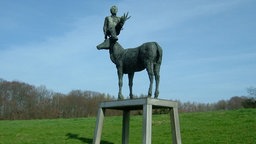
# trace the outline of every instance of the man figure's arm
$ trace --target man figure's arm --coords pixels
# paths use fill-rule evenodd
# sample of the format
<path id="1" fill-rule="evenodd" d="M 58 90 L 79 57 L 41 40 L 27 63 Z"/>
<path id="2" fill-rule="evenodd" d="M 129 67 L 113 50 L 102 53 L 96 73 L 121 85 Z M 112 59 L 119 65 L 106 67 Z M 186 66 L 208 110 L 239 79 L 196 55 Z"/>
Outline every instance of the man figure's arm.
<path id="1" fill-rule="evenodd" d="M 106 39 L 107 39 L 107 35 L 108 23 L 108 17 L 106 17 L 104 21 L 103 30 L 105 38 Z"/>

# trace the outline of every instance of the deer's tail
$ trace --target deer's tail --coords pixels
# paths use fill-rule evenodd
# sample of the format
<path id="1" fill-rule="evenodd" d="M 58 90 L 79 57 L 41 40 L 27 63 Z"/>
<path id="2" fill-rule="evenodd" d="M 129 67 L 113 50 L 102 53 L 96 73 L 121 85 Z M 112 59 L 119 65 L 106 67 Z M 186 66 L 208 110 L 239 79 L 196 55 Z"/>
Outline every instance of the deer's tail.
<path id="1" fill-rule="evenodd" d="M 157 55 L 156 62 L 157 64 L 161 64 L 162 60 L 162 55 L 163 51 L 160 45 L 156 42 L 155 43 L 157 50 Z"/>

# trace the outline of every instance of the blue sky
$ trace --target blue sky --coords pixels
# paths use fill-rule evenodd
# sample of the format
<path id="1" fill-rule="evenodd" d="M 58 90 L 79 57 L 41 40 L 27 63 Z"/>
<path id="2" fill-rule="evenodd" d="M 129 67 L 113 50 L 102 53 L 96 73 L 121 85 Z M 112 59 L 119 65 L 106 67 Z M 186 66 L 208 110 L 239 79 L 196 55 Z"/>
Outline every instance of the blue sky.
<path id="1" fill-rule="evenodd" d="M 39 86 L 44 84 L 48 89 L 58 92 L 67 93 L 75 89 L 96 91 L 117 96 L 118 91 L 116 69 L 114 64 L 110 61 L 108 51 L 98 51 L 95 46 L 104 40 L 102 28 L 105 16 L 110 15 L 109 8 L 113 5 L 117 5 L 119 9 L 118 15 L 128 12 L 132 16 L 125 25 L 119 36 L 119 43 L 126 48 L 136 47 L 147 41 L 156 41 L 162 46 L 164 53 L 161 71 L 160 94 L 159 98 L 166 99 L 177 99 L 182 101 L 205 102 L 215 102 L 222 99 L 228 99 L 233 96 L 247 95 L 246 88 L 251 86 L 256 87 L 256 20 L 255 16 L 256 10 L 256 0 L 250 0 L 166 0 L 156 1 L 140 0 L 119 1 L 115 0 L 101 1 L 78 0 L 74 1 L 68 0 L 22 0 L 0 0 L 0 78 L 11 81 L 16 80 Z M 135 74 L 134 81 L 134 93 L 138 95 L 147 93 L 149 81 L 146 70 Z M 124 79 L 123 95 L 128 96 L 127 75 Z"/>

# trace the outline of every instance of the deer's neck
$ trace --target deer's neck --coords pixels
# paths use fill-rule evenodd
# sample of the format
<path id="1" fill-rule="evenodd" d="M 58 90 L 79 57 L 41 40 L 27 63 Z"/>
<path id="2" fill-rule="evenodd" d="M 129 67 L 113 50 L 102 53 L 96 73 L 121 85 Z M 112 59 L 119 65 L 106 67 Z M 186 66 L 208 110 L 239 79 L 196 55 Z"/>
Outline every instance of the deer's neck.
<path id="1" fill-rule="evenodd" d="M 116 64 L 119 59 L 122 58 L 123 52 L 124 54 L 124 49 L 117 43 L 116 43 L 112 46 L 111 47 L 109 51 L 110 55 L 110 57 L 111 61 Z"/>

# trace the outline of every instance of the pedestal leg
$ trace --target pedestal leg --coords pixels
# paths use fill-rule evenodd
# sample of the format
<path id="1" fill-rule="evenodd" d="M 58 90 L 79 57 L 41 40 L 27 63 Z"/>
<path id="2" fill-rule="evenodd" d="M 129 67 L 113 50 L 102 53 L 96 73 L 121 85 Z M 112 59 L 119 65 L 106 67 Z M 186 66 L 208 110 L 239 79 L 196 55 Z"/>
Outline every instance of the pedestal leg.
<path id="1" fill-rule="evenodd" d="M 122 144 L 129 144 L 129 130 L 130 116 L 130 111 L 128 110 L 123 110 L 123 121 L 122 136 Z"/>
<path id="2" fill-rule="evenodd" d="M 174 108 L 171 108 L 170 114 L 171 120 L 172 136 L 172 138 L 173 144 L 181 144 L 181 140 L 180 127 L 179 123 L 178 108 L 176 107 L 172 107 Z"/>
<path id="3" fill-rule="evenodd" d="M 94 134 L 93 144 L 100 144 L 101 137 L 103 125 L 103 122 L 105 113 L 105 109 L 104 109 L 100 107 L 98 111 L 97 121 L 96 122 L 96 126 Z"/>
<path id="4" fill-rule="evenodd" d="M 144 104 L 143 107 L 143 144 L 151 144 L 152 127 L 152 105 L 150 105 Z"/>

